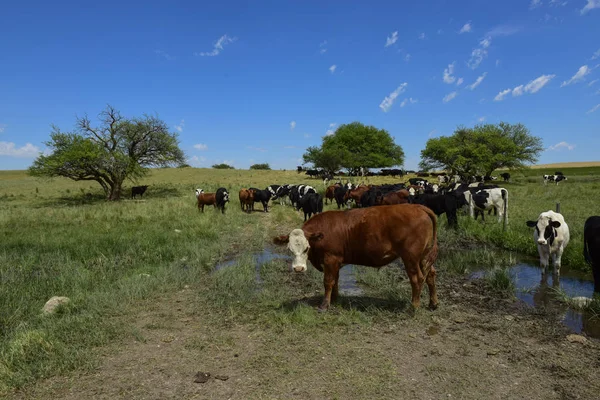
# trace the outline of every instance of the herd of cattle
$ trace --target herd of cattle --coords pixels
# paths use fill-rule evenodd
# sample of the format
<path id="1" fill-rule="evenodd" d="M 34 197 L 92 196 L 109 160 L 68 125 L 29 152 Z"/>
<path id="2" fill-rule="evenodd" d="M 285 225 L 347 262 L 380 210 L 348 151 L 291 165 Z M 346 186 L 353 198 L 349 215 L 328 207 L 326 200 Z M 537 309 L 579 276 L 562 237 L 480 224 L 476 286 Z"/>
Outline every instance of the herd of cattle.
<path id="1" fill-rule="evenodd" d="M 308 259 L 316 269 L 324 272 L 325 296 L 319 309 L 326 310 L 338 294 L 339 269 L 347 264 L 381 267 L 400 257 L 403 261 L 412 286 L 412 305 L 417 308 L 423 284 L 427 284 L 430 296 L 430 308 L 436 308 L 438 303 L 435 282 L 435 263 L 437 256 L 437 217 L 446 213 L 449 227 L 458 227 L 458 210 L 465 209 L 471 217 L 484 219 L 484 211 L 497 213 L 498 221 L 508 223 L 508 190 L 486 182 L 497 180 L 493 177 L 477 179 L 474 183 L 457 182 L 448 184 L 446 175 L 438 175 L 433 183 L 422 177 L 411 178 L 405 183 L 374 185 L 357 185 L 340 182 L 327 186 L 323 196 L 311 185 L 269 185 L 264 189 L 242 188 L 239 192 L 241 210 L 248 213 L 254 210 L 254 203 L 261 202 L 264 212 L 268 212 L 270 201 L 279 201 L 280 205 L 290 205 L 304 212 L 304 223 L 301 229 L 295 229 L 288 235 L 275 238 L 276 244 L 287 244 L 294 257 L 292 268 L 298 272 L 306 271 Z M 533 236 L 539 252 L 541 266 L 545 275 L 552 259 L 554 276 L 560 275 L 561 258 L 570 238 L 568 225 L 561 214 L 551 211 L 540 213 L 537 221 L 526 221 L 527 226 L 534 228 Z M 600 293 L 600 216 L 593 216 L 586 221 L 584 229 L 584 257 L 592 267 L 595 285 L 594 292 Z M 221 187 L 214 194 L 196 188 L 197 207 L 204 212 L 204 205 L 211 205 L 225 213 L 225 204 L 231 200 L 228 190 Z M 323 212 L 323 203 L 335 202 L 338 208 L 354 208 L 345 212 Z M 558 182 L 568 179 L 557 171 L 554 175 L 543 175 L 544 182 Z M 510 174 L 506 173 L 500 176 L 507 182 L 510 178 Z M 146 187 L 135 191 L 143 193 Z M 395 207 L 400 204 L 407 204 L 402 207 Z"/>

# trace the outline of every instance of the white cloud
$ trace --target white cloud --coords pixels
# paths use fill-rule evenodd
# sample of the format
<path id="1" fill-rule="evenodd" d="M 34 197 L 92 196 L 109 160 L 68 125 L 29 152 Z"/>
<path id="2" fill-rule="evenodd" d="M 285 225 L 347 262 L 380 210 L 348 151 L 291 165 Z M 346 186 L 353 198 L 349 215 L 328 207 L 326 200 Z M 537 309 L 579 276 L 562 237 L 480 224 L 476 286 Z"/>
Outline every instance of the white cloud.
<path id="1" fill-rule="evenodd" d="M 591 58 L 593 60 L 600 58 L 600 49 L 599 49 L 595 52 L 594 53 Z"/>
<path id="2" fill-rule="evenodd" d="M 169 61 L 171 61 L 175 59 L 176 58 L 167 53 L 161 50 L 157 49 L 153 51 L 156 52 L 154 53 L 164 58 Z"/>
<path id="3" fill-rule="evenodd" d="M 187 163 L 194 167 L 198 167 L 207 160 L 203 157 L 193 156 L 189 158 L 188 157 Z"/>
<path id="4" fill-rule="evenodd" d="M 556 76 L 553 74 L 551 75 L 543 75 L 529 82 L 524 88 L 525 92 L 530 93 L 532 94 L 537 92 L 543 88 L 548 82 Z"/>
<path id="5" fill-rule="evenodd" d="M 497 68 L 500 64 L 500 60 L 498 58 L 495 63 L 495 65 Z"/>
<path id="6" fill-rule="evenodd" d="M 484 48 L 477 48 L 472 51 L 471 56 L 467 64 L 470 68 L 474 70 L 475 69 L 479 66 L 485 57 L 487 57 L 488 51 Z"/>
<path id="7" fill-rule="evenodd" d="M 465 80 L 461 77 L 462 78 L 458 78 L 456 85 L 457 83 L 457 86 L 460 86 L 464 81 Z"/>
<path id="8" fill-rule="evenodd" d="M 411 58 L 411 54 L 407 53 L 404 58 L 406 62 L 409 62 Z"/>
<path id="9" fill-rule="evenodd" d="M 443 98 L 443 102 L 446 103 L 452 100 L 457 97 L 458 93 L 459 92 L 455 91 L 450 93 Z"/>
<path id="10" fill-rule="evenodd" d="M 533 9 L 540 7 L 542 4 L 541 0 L 531 0 L 530 7 L 528 8 Z"/>
<path id="11" fill-rule="evenodd" d="M 194 53 L 194 55 L 199 56 L 208 56 L 210 57 L 219 55 L 222 50 L 223 50 L 225 45 L 231 43 L 232 43 L 238 39 L 235 37 L 230 37 L 226 34 L 225 34 L 216 41 L 214 45 L 213 50 L 209 52 L 204 52 Z"/>
<path id="12" fill-rule="evenodd" d="M 599 81 L 599 79 L 595 79 L 591 81 L 588 84 L 589 87 L 593 86 L 593 85 Z M 1 129 L 0 131 L 1 133 Z"/>
<path id="13" fill-rule="evenodd" d="M 33 158 L 38 156 L 41 151 L 38 147 L 28 143 L 21 147 L 16 147 L 15 143 L 11 142 L 5 142 L 1 141 L 0 144 L 0 156 L 6 156 L 22 158 Z"/>
<path id="14" fill-rule="evenodd" d="M 595 106 L 586 113 L 586 114 L 590 114 L 598 110 L 599 108 L 600 110 L 600 104 L 598 104 Z M 0 143 L 2 143 L 1 141 Z M 1 151 L 0 153 L 1 155 Z"/>
<path id="15" fill-rule="evenodd" d="M 0 133 L 4 132 L 5 128 L 6 130 L 7 125 L 5 124 L 0 124 Z"/>
<path id="16" fill-rule="evenodd" d="M 600 8 L 600 0 L 587 0 L 587 4 L 585 6 L 581 11 L 581 15 L 582 15 L 593 9 Z"/>
<path id="17" fill-rule="evenodd" d="M 484 122 L 486 118 L 485 116 L 482 116 L 478 118 L 478 122 L 480 122 L 480 123 Z"/>
<path id="18" fill-rule="evenodd" d="M 296 125 L 296 121 L 291 121 L 290 124 L 290 130 L 294 131 L 293 130 L 295 129 Z"/>
<path id="19" fill-rule="evenodd" d="M 306 133 L 304 134 L 304 138 L 309 138 L 312 136 L 310 134 Z"/>
<path id="20" fill-rule="evenodd" d="M 223 163 L 227 164 L 231 166 L 233 166 L 235 164 L 235 160 L 223 160 Z"/>
<path id="21" fill-rule="evenodd" d="M 329 125 L 329 129 L 327 130 L 325 134 L 326 136 L 330 136 L 334 134 L 335 132 L 335 130 L 333 128 L 338 124 L 334 123 L 330 123 Z"/>
<path id="22" fill-rule="evenodd" d="M 406 90 L 407 82 L 403 83 L 397 88 L 387 96 L 384 99 L 379 106 L 384 112 L 388 112 L 389 110 L 392 106 L 399 94 L 405 91 Z"/>
<path id="23" fill-rule="evenodd" d="M 526 93 L 532 94 L 536 93 L 540 90 L 556 76 L 554 75 L 541 75 L 541 76 L 531 81 L 524 85 L 519 85 L 512 89 L 509 88 L 498 93 L 494 99 L 494 101 L 500 101 L 504 100 L 507 95 L 512 92 L 513 97 L 517 97 L 522 95 Z"/>
<path id="24" fill-rule="evenodd" d="M 327 40 L 324 41 L 319 44 L 320 51 L 319 49 L 320 54 L 323 54 L 328 51 L 327 50 L 326 46 L 327 44 Z"/>
<path id="25" fill-rule="evenodd" d="M 482 48 L 487 49 L 491 44 L 491 37 L 488 36 L 480 41 L 480 43 L 479 43 Z"/>
<path id="26" fill-rule="evenodd" d="M 185 123 L 183 119 L 182 119 L 179 125 L 175 125 L 175 129 L 179 132 L 182 132 L 185 125 Z"/>
<path id="27" fill-rule="evenodd" d="M 470 22 L 466 22 L 468 23 L 465 23 L 461 29 L 460 28 L 459 34 L 466 33 L 468 33 L 472 31 L 472 27 Z"/>
<path id="28" fill-rule="evenodd" d="M 510 25 L 499 25 L 487 32 L 486 36 L 493 37 L 505 36 L 509 36 L 518 33 L 521 29 L 521 27 Z"/>
<path id="29" fill-rule="evenodd" d="M 586 65 L 582 65 L 578 70 L 575 75 L 568 80 L 569 81 L 565 81 L 561 84 L 561 88 L 562 87 L 569 85 L 573 83 L 576 83 L 584 79 L 591 71 L 591 69 Z"/>
<path id="30" fill-rule="evenodd" d="M 437 131 L 438 130 L 434 129 L 432 130 L 428 133 L 428 137 L 430 138 L 434 136 L 437 132 Z"/>
<path id="31" fill-rule="evenodd" d="M 421 40 L 424 40 L 426 37 L 425 33 L 421 33 L 419 36 L 420 41 Z"/>
<path id="32" fill-rule="evenodd" d="M 400 106 L 401 108 L 408 104 L 414 104 L 418 102 L 418 100 L 411 97 L 409 98 L 405 98 L 400 104 Z"/>
<path id="33" fill-rule="evenodd" d="M 511 91 L 511 89 L 507 89 L 505 90 L 500 92 L 495 96 L 494 101 L 500 101 L 504 100 L 504 99 Z"/>
<path id="34" fill-rule="evenodd" d="M 208 149 L 208 146 L 206 144 L 198 143 L 200 144 L 195 144 L 193 147 L 198 150 L 204 151 Z"/>
<path id="35" fill-rule="evenodd" d="M 457 79 L 452 75 L 454 72 L 455 62 L 452 62 L 443 72 L 443 81 L 448 84 L 452 84 Z"/>
<path id="36" fill-rule="evenodd" d="M 329 126 L 329 128 L 332 128 L 336 126 L 338 124 L 336 123 L 330 123 Z"/>
<path id="37" fill-rule="evenodd" d="M 262 152 L 266 152 L 268 151 L 264 148 L 252 146 L 247 146 L 247 149 L 254 151 Z"/>
<path id="38" fill-rule="evenodd" d="M 384 47 L 388 47 L 392 45 L 397 42 L 398 38 L 398 31 L 393 31 L 395 32 L 392 32 L 391 36 L 386 38 L 386 43 Z"/>
<path id="39" fill-rule="evenodd" d="M 558 143 L 555 145 L 551 146 L 546 150 L 556 151 L 562 149 L 566 149 L 570 151 L 574 149 L 576 146 L 577 145 L 566 143 L 568 142 L 563 141 Z"/>
<path id="40" fill-rule="evenodd" d="M 298 146 L 290 145 L 282 147 L 285 149 L 293 149 L 298 148 Z"/>
<path id="41" fill-rule="evenodd" d="M 485 78 L 487 74 L 487 72 L 485 72 L 480 76 L 479 76 L 473 84 L 467 86 L 468 89 L 473 90 L 479 86 L 483 81 Z"/>
<path id="42" fill-rule="evenodd" d="M 520 85 L 516 87 L 512 90 L 512 94 L 514 97 L 521 96 L 524 92 L 524 85 Z"/>
<path id="43" fill-rule="evenodd" d="M 337 68 L 337 66 L 335 64 L 331 66 L 330 65 L 329 69 L 332 74 L 334 73 Z"/>

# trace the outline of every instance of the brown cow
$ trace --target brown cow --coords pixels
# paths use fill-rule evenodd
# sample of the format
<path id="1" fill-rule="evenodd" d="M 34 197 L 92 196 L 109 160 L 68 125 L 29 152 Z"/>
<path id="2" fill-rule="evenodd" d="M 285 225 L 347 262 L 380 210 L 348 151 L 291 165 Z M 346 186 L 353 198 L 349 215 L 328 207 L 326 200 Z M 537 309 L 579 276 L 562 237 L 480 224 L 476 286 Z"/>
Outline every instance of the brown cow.
<path id="1" fill-rule="evenodd" d="M 250 190 L 245 188 L 242 188 L 239 192 L 239 197 L 241 206 L 241 210 L 244 211 L 250 212 L 253 208 L 254 202 L 254 195 L 253 191 Z"/>
<path id="2" fill-rule="evenodd" d="M 348 201 L 353 199 L 356 205 L 361 205 L 360 201 L 361 197 L 365 192 L 369 190 L 370 186 L 359 186 L 355 188 L 347 191 L 346 192 L 344 196 L 344 201 L 348 207 Z"/>
<path id="3" fill-rule="evenodd" d="M 303 272 L 307 270 L 306 260 L 310 260 L 313 266 L 324 273 L 325 296 L 319 308 L 322 312 L 329 307 L 331 301 L 335 301 L 338 293 L 339 269 L 348 263 L 376 267 L 383 267 L 401 256 L 410 280 L 412 291 L 412 305 L 419 308 L 422 285 L 426 281 L 429 291 L 431 309 L 437 308 L 438 302 L 435 283 L 436 272 L 433 264 L 437 257 L 437 216 L 425 206 L 409 204 L 364 208 L 345 211 L 328 211 L 315 216 L 303 224 L 302 229 L 294 229 L 289 235 L 276 237 L 273 243 L 278 244 L 288 243 L 288 249 L 294 254 L 293 269 L 297 272 Z"/>
<path id="4" fill-rule="evenodd" d="M 327 204 L 327 200 L 329 199 L 332 204 L 334 199 L 335 190 L 337 187 L 341 187 L 341 184 L 337 183 L 328 187 L 327 187 L 325 195 L 325 204 Z"/>
<path id="5" fill-rule="evenodd" d="M 407 189 L 403 189 L 398 191 L 389 193 L 384 196 L 383 197 L 380 204 L 384 205 L 405 204 L 409 202 L 409 193 Z"/>
<path id="6" fill-rule="evenodd" d="M 204 209 L 204 205 L 213 205 L 216 209 L 216 193 L 211 193 L 203 192 L 198 195 L 197 201 L 198 209 L 200 209 L 203 213 Z"/>

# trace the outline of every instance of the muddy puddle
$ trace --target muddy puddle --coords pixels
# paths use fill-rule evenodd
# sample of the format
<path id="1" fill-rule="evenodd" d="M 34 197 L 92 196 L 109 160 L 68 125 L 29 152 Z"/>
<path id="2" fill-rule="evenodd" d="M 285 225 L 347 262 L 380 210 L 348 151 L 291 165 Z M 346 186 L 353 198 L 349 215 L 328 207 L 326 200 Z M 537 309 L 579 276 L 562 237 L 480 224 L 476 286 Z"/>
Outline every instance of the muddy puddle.
<path id="1" fill-rule="evenodd" d="M 560 300 L 562 296 L 558 292 L 558 288 L 571 298 L 581 296 L 591 298 L 593 294 L 593 282 L 587 276 L 576 271 L 569 271 L 562 267 L 560 279 L 554 281 L 550 270 L 545 281 L 542 281 L 542 269 L 534 265 L 526 263 L 518 263 L 510 269 L 510 275 L 516 287 L 516 297 L 531 306 L 548 309 L 562 316 L 562 322 L 575 333 L 584 333 L 592 337 L 600 338 L 600 319 L 594 317 L 589 311 L 573 309 Z M 483 278 L 487 271 L 478 271 L 469 276 L 473 279 Z"/>
<path id="2" fill-rule="evenodd" d="M 346 296 L 356 296 L 364 294 L 362 288 L 358 285 L 356 276 L 357 272 L 356 266 L 352 265 L 347 265 L 340 269 L 339 286 L 340 294 Z M 257 282 L 261 282 L 260 273 L 260 269 L 263 265 L 275 260 L 281 259 L 290 262 L 289 268 L 291 273 L 291 255 L 283 254 L 275 252 L 269 249 L 264 249 L 263 251 L 252 254 L 252 258 L 254 262 L 256 270 L 256 278 Z M 237 257 L 236 259 L 228 260 L 218 264 L 215 267 L 215 271 L 236 265 L 239 261 Z"/>

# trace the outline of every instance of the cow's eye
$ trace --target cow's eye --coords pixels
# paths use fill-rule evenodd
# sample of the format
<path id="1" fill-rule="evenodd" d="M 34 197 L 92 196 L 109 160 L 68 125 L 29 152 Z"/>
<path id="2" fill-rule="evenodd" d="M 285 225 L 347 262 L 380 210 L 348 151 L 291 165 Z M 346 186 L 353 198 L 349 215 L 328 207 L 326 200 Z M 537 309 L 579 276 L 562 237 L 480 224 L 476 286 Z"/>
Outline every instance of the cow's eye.
<path id="1" fill-rule="evenodd" d="M 308 247 L 304 249 L 303 253 L 307 253 L 309 249 Z"/>

